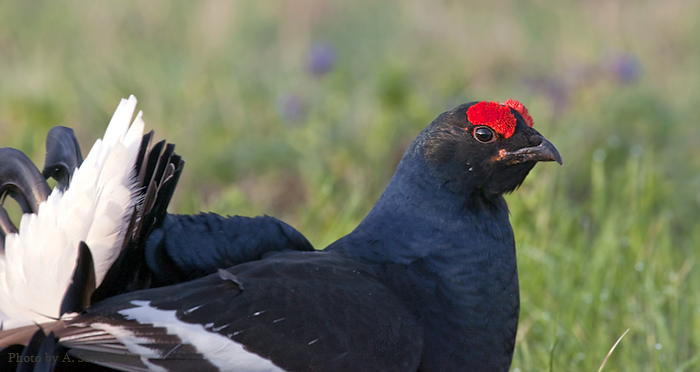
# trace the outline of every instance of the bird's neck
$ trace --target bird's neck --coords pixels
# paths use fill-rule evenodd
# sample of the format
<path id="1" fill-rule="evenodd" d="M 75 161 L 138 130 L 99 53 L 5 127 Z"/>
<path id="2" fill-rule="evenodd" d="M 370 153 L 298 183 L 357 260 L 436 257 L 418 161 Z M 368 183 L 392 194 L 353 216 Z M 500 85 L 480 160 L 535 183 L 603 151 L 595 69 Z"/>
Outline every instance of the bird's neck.
<path id="1" fill-rule="evenodd" d="M 344 250 L 348 255 L 376 262 L 408 263 L 416 259 L 442 258 L 459 261 L 484 254 L 494 257 L 515 257 L 513 233 L 509 222 L 507 206 L 502 196 L 486 196 L 477 192 L 456 192 L 439 180 L 425 159 L 417 153 L 413 157 L 408 151 L 383 194 L 370 212 L 355 230 L 327 248 Z"/>

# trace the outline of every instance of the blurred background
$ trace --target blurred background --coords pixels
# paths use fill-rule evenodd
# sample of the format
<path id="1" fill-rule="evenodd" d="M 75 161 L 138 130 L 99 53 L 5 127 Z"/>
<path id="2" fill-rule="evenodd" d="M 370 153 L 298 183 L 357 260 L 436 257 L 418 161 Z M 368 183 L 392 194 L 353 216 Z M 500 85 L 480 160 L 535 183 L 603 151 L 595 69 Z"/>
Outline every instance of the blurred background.
<path id="1" fill-rule="evenodd" d="M 138 2 L 30 1 L 0 3 L 0 145 L 22 149 L 39 165 L 43 164 L 45 134 L 55 124 L 74 127 L 85 155 L 95 139 L 101 136 L 120 98 L 135 94 L 148 127 L 175 145 L 187 163 L 170 213 L 216 212 L 221 214 L 274 215 L 297 227 L 320 249 L 353 229 L 379 197 L 408 143 L 440 113 L 466 101 L 518 99 L 528 107 L 538 129 L 560 149 L 565 165 L 539 164 L 519 190 L 507 197 L 518 246 L 522 307 L 513 371 L 597 371 L 616 339 L 630 329 L 608 360 L 605 371 L 700 371 L 700 266 L 696 260 L 700 239 L 700 28 L 700 2 L 689 0 L 651 1 L 558 1 L 555 6 L 541 0 L 455 1 L 204 1 L 196 2 L 151 0 Z"/>

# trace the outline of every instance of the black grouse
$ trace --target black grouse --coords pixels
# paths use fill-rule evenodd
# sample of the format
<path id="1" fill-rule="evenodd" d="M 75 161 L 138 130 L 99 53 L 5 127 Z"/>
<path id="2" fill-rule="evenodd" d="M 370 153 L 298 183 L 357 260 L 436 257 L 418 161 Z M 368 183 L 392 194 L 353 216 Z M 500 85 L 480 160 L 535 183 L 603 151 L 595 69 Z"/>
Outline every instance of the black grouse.
<path id="1" fill-rule="evenodd" d="M 492 102 L 472 102 L 442 114 L 420 133 L 406 151 L 392 179 L 376 205 L 357 228 L 322 251 L 274 253 L 189 282 L 110 297 L 75 315 L 68 315 L 46 328 L 56 333 L 46 338 L 43 349 L 67 350 L 71 356 L 120 370 L 370 371 L 507 371 L 511 365 L 519 312 L 519 293 L 514 238 L 503 194 L 515 190 L 538 161 L 562 161 L 557 149 L 532 127 L 532 119 L 520 102 L 509 100 L 503 104 Z"/>

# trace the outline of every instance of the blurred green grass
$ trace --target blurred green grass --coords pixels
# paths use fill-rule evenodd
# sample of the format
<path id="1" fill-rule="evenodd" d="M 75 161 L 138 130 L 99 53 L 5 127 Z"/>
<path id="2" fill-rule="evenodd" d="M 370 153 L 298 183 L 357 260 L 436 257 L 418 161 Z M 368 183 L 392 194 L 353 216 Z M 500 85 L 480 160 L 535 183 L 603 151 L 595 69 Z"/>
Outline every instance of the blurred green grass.
<path id="1" fill-rule="evenodd" d="M 539 164 L 522 187 L 508 198 L 518 246 L 522 307 L 513 371 L 597 371 L 610 347 L 627 328 L 631 329 L 611 356 L 604 371 L 691 371 L 700 369 L 700 273 L 696 263 L 700 230 L 700 116 L 696 103 L 700 94 L 700 4 L 695 1 L 561 1 L 555 6 L 539 1 L 454 2 L 301 1 L 244 1 L 4 2 L 0 3 L 0 145 L 23 149 L 37 164 L 43 163 L 43 140 L 52 125 L 73 126 L 85 151 L 102 133 L 119 99 L 135 93 L 149 128 L 175 144 L 187 163 L 170 212 L 212 211 L 223 214 L 275 215 L 303 231 L 319 249 L 346 233 L 364 217 L 382 191 L 408 142 L 439 113 L 467 101 L 519 99 L 530 109 L 537 129 L 559 147 L 566 165 Z"/>

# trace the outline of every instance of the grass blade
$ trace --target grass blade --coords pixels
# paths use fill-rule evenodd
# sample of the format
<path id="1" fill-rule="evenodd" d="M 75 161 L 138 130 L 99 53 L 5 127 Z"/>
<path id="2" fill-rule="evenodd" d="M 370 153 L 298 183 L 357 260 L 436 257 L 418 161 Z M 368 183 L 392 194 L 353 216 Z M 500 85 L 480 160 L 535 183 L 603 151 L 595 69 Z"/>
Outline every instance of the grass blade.
<path id="1" fill-rule="evenodd" d="M 598 371 L 599 372 L 601 372 L 603 369 L 610 356 L 616 347 L 625 335 L 628 333 L 630 329 L 627 329 L 618 339 L 612 347 L 607 354 Z"/>

